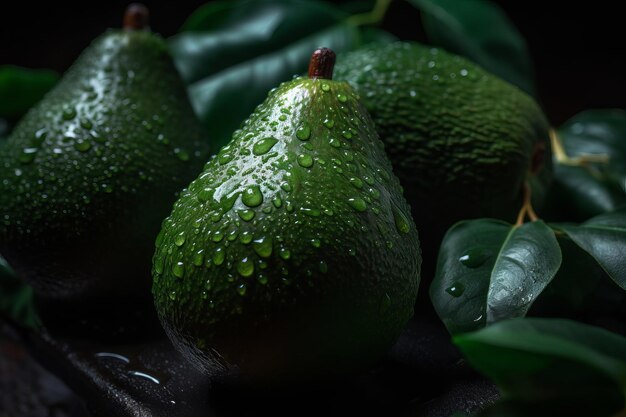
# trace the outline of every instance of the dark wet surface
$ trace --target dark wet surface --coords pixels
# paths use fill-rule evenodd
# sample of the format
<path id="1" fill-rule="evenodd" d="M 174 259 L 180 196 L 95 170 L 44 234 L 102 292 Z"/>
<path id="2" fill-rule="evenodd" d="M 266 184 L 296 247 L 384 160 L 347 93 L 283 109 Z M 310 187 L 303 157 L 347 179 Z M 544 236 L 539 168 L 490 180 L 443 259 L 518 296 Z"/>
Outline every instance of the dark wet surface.
<path id="1" fill-rule="evenodd" d="M 55 318 L 46 323 L 47 330 L 30 331 L 5 322 L 0 343 L 0 416 L 109 417 L 165 417 L 286 415 L 293 416 L 372 415 L 430 417 L 447 417 L 457 411 L 472 412 L 497 400 L 497 391 L 492 384 L 471 370 L 449 341 L 449 336 L 441 324 L 428 314 L 412 320 L 396 344 L 382 360 L 367 370 L 340 380 L 333 379 L 312 384 L 269 389 L 248 386 L 232 375 L 209 378 L 199 373 L 177 353 L 150 315 L 129 316 L 125 313 L 115 317 L 107 315 L 104 320 L 84 318 L 71 320 L 71 312 L 46 312 L 45 316 Z M 116 326 L 122 316 L 135 325 Z"/>

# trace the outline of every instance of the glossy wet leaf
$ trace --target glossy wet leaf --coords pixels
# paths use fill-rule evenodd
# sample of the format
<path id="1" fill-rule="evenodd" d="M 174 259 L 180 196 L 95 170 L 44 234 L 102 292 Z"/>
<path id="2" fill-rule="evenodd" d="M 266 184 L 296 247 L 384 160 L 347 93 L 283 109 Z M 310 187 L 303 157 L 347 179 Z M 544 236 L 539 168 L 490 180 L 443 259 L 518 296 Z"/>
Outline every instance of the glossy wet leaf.
<path id="1" fill-rule="evenodd" d="M 34 308 L 32 288 L 19 280 L 12 269 L 8 264 L 5 259 L 0 256 L 0 314 L 8 316 L 13 320 L 22 325 L 30 327 L 36 326 L 39 322 L 37 315 Z"/>
<path id="2" fill-rule="evenodd" d="M 544 210 L 544 216 L 551 220 L 580 222 L 599 214 L 612 211 L 626 205 L 626 195 L 617 177 L 609 174 L 602 174 L 595 168 L 570 166 L 554 163 L 554 182 L 548 194 L 547 206 Z"/>
<path id="3" fill-rule="evenodd" d="M 54 86 L 58 79 L 58 75 L 54 71 L 41 69 L 30 69 L 9 65 L 0 65 L 0 119 L 3 119 L 15 121 L 22 116 L 35 104 Z"/>
<path id="4" fill-rule="evenodd" d="M 626 294 L 618 288 L 592 257 L 575 243 L 565 234 L 557 234 L 557 238 L 562 254 L 562 264 L 554 278 L 537 299 L 529 311 L 528 316 L 573 318 L 579 316 L 590 318 L 601 316 L 615 317 L 619 314 L 624 317 Z"/>
<path id="5" fill-rule="evenodd" d="M 554 184 L 550 192 L 548 218 L 560 221 L 583 221 L 593 216 L 614 210 L 626 204 L 626 111 L 614 109 L 606 110 L 591 110 L 580 113 L 568 121 L 557 131 L 567 156 L 574 158 L 586 155 L 606 155 L 609 163 L 590 163 L 579 166 L 572 166 L 561 163 L 555 157 L 554 166 L 555 172 Z"/>
<path id="6" fill-rule="evenodd" d="M 580 225 L 564 224 L 554 225 L 559 229 L 565 232 L 575 243 L 592 256 L 613 281 L 626 291 L 626 208 L 617 211 L 597 216 Z"/>
<path id="7" fill-rule="evenodd" d="M 526 44 L 521 35 L 504 13 L 495 3 L 487 0 L 408 0 L 421 11 L 424 29 L 431 43 L 468 58 L 507 81 L 519 87 L 530 94 L 534 94 L 533 70 Z"/>
<path id="8" fill-rule="evenodd" d="M 626 338 L 603 329 L 567 320 L 557 319 L 518 318 L 501 322 L 475 332 L 455 336 L 454 341 L 471 365 L 494 381 L 498 386 L 510 414 L 500 414 L 506 416 L 547 415 L 544 411 L 559 410 L 558 415 L 610 416 L 623 408 L 626 383 Z M 486 412 L 485 416 L 495 416 L 499 414 Z M 528 414 L 532 409 L 541 414 Z"/>
<path id="9" fill-rule="evenodd" d="M 178 67 L 189 86 L 190 97 L 195 110 L 206 126 L 216 148 L 227 143 L 232 133 L 266 97 L 269 91 L 280 83 L 306 71 L 310 55 L 315 48 L 324 45 L 338 52 L 350 50 L 360 44 L 361 37 L 357 28 L 344 23 L 349 14 L 329 4 L 300 0 L 280 1 L 276 0 L 258 1 L 245 0 L 212 3 L 198 10 L 183 27 L 185 31 L 169 39 L 170 48 Z"/>
<path id="10" fill-rule="evenodd" d="M 274 52 L 291 43 L 330 26 L 347 17 L 345 13 L 333 7 L 313 1 L 276 0 L 266 1 L 246 0 L 244 1 L 224 1 L 212 2 L 200 8 L 190 16 L 182 28 L 182 32 L 169 39 L 170 49 L 183 79 L 188 83 L 192 83 L 237 64 L 262 55 Z"/>
<path id="11" fill-rule="evenodd" d="M 480 219 L 457 223 L 448 231 L 441 245 L 436 274 L 430 289 L 430 296 L 437 313 L 451 333 L 471 331 L 504 319 L 525 316 L 532 304 L 554 277 L 561 264 L 561 251 L 552 230 L 540 220 L 517 227 L 501 221 L 489 219 Z"/>

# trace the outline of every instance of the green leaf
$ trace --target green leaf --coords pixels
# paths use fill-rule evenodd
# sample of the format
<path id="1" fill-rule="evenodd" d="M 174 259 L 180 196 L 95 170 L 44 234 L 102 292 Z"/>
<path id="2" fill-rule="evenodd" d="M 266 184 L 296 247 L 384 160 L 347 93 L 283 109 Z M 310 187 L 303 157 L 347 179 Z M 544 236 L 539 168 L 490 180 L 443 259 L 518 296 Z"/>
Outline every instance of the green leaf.
<path id="1" fill-rule="evenodd" d="M 607 109 L 603 110 L 590 110 L 580 113 L 565 123 L 558 131 L 568 156 L 579 156 L 588 154 L 597 155 L 607 154 L 610 159 L 609 170 L 622 176 L 626 176 L 626 111 L 617 109 Z"/>
<path id="2" fill-rule="evenodd" d="M 609 173 L 602 173 L 594 167 L 584 167 L 563 165 L 556 162 L 553 164 L 554 170 L 554 181 L 550 190 L 544 211 L 542 211 L 543 217 L 556 221 L 566 221 L 579 222 L 602 213 L 609 212 L 626 205 L 626 195 L 619 181 Z"/>
<path id="3" fill-rule="evenodd" d="M 489 0 L 408 0 L 416 7 L 420 9 L 425 32 L 432 43 L 457 54 L 465 56 L 488 70 L 532 95 L 534 94 L 533 69 L 525 41 L 501 9 Z"/>
<path id="4" fill-rule="evenodd" d="M 591 255 L 577 245 L 566 233 L 557 232 L 557 240 L 561 248 L 563 260 L 558 273 L 533 304 L 527 316 L 565 318 L 577 320 L 590 324 L 600 324 L 618 332 L 626 332 L 626 293 L 608 275 L 599 265 Z"/>
<path id="5" fill-rule="evenodd" d="M 498 386 L 504 399 L 528 410 L 559 410 L 557 415 L 610 416 L 624 407 L 624 394 L 626 386 L 626 338 L 602 329 L 567 320 L 553 319 L 518 318 L 501 322 L 475 332 L 455 336 L 454 340 L 472 366 L 493 380 Z M 532 415 L 525 413 L 485 413 L 490 416 L 503 415 L 517 416 Z M 536 415 L 550 415 L 542 413 Z"/>
<path id="6" fill-rule="evenodd" d="M 200 8 L 191 16 L 183 26 L 183 32 L 169 39 L 170 49 L 183 79 L 188 83 L 192 83 L 237 64 L 265 54 L 274 52 L 282 47 L 336 23 L 347 17 L 344 13 L 327 5 L 309 1 L 287 0 L 255 1 L 222 1 L 211 3 Z"/>
<path id="7" fill-rule="evenodd" d="M 287 81 L 294 75 L 306 71 L 311 53 L 320 45 L 332 45 L 334 50 L 339 51 L 349 50 L 359 36 L 354 28 L 346 25 L 338 25 L 292 44 L 276 53 L 265 55 L 235 66 L 226 71 L 192 84 L 189 88 L 190 98 L 197 114 L 208 128 L 214 142 L 219 146 L 225 145 L 230 139 L 232 133 L 267 96 L 268 92 L 282 82 Z"/>
<path id="8" fill-rule="evenodd" d="M 561 251 L 552 230 L 539 220 L 518 227 L 497 220 L 480 219 L 457 223 L 447 232 L 440 249 L 436 274 L 430 288 L 430 296 L 437 313 L 452 334 L 474 330 L 504 319 L 524 316 L 535 300 L 554 277 L 561 264 Z"/>
<path id="9" fill-rule="evenodd" d="M 58 75 L 54 72 L 49 70 L 31 69 L 8 65 L 2 65 L 0 68 L 0 118 L 16 121 L 22 116 L 35 104 L 54 86 L 58 79 Z"/>
<path id="10" fill-rule="evenodd" d="M 555 179 L 550 195 L 546 217 L 558 221 L 581 221 L 626 205 L 626 111 L 610 109 L 608 110 L 594 110 L 582 112 L 568 121 L 559 129 L 558 134 L 565 152 L 569 158 L 579 158 L 591 155 L 608 157 L 608 163 L 584 163 L 576 165 L 569 165 L 555 157 L 554 161 Z"/>
<path id="11" fill-rule="evenodd" d="M 591 255 L 613 281 L 626 291 L 626 208 L 597 216 L 580 225 L 558 224 L 553 226 L 564 232 L 581 248 Z"/>
<path id="12" fill-rule="evenodd" d="M 360 43 L 360 33 L 356 28 L 345 23 L 348 14 L 328 4 L 301 0 L 267 0 L 263 1 L 239 0 L 241 1 L 214 2 L 198 10 L 183 27 L 186 31 L 169 39 L 170 48 L 178 68 L 189 85 L 190 98 L 197 113 L 206 126 L 214 144 L 220 147 L 229 141 L 232 133 L 266 97 L 270 89 L 306 71 L 311 53 L 319 46 L 326 46 L 340 52 L 352 49 Z"/>
<path id="13" fill-rule="evenodd" d="M 33 292 L 31 287 L 23 283 L 18 279 L 13 270 L 2 256 L 0 256 L 0 314 L 3 314 L 23 325 L 29 327 L 35 327 L 40 323 L 34 307 L 33 298 Z"/>

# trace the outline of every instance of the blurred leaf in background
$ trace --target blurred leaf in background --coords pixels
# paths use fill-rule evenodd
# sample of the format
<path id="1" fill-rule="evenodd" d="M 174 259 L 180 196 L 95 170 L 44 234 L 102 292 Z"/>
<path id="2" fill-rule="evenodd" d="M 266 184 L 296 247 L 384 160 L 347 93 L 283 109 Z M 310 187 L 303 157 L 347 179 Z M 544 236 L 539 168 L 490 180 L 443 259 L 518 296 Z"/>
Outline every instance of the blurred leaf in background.
<path id="1" fill-rule="evenodd" d="M 600 324 L 617 332 L 626 334 L 626 292 L 615 283 L 593 257 L 579 246 L 565 233 L 557 230 L 556 235 L 562 253 L 563 261 L 556 276 L 538 297 L 528 313 L 529 316 L 542 317 L 555 317 L 575 319 L 591 324 Z M 559 225 L 549 225 L 555 228 Z"/>
<path id="2" fill-rule="evenodd" d="M 556 319 L 520 318 L 503 321 L 472 333 L 461 334 L 454 337 L 454 341 L 471 365 L 496 383 L 501 393 L 503 402 L 484 412 L 480 416 L 525 416 L 529 417 L 560 416 L 609 417 L 624 409 L 626 388 L 626 338 L 603 329 L 567 320 Z"/>
<path id="3" fill-rule="evenodd" d="M 345 22 L 350 15 L 340 8 L 324 3 L 301 0 L 261 0 L 215 1 L 200 8 L 184 24 L 181 33 L 169 39 L 170 48 L 178 68 L 188 84 L 191 101 L 197 113 L 208 129 L 215 150 L 227 143 L 233 132 L 265 98 L 271 89 L 299 74 L 306 72 L 311 52 L 320 46 L 327 46 L 338 52 L 350 50 L 360 44 L 361 38 L 358 28 Z"/>
<path id="4" fill-rule="evenodd" d="M 619 287 L 626 291 L 626 208 L 597 216 L 580 225 L 562 224 L 554 226 L 566 233 L 579 247 L 592 256 L 598 264 Z"/>
<path id="5" fill-rule="evenodd" d="M 554 182 L 549 194 L 545 217 L 555 221 L 582 221 L 605 212 L 613 211 L 620 207 L 626 207 L 626 111 L 614 109 L 606 110 L 591 110 L 580 113 L 565 123 L 553 138 L 554 160 Z"/>
<path id="6" fill-rule="evenodd" d="M 12 123 L 16 121 L 20 118 L 50 90 L 56 83 L 59 77 L 54 71 L 38 69 L 30 69 L 7 65 L 2 65 L 0 68 L 0 119 Z M 0 136 L 2 129 L 2 124 L 0 121 Z"/>
<path id="7" fill-rule="evenodd" d="M 319 46 L 327 46 L 339 53 L 355 49 L 369 42 L 391 42 L 396 38 L 384 29 L 373 27 L 382 23 L 390 0 L 345 2 L 337 5 L 309 0 L 237 0 L 213 2 L 201 7 L 189 17 L 179 33 L 169 39 L 170 48 L 178 68 L 189 87 L 190 98 L 196 112 L 208 129 L 215 151 L 229 141 L 232 133 L 267 96 L 268 91 L 294 76 L 305 72 L 311 52 Z M 533 91 L 532 69 L 524 41 L 511 23 L 496 5 L 486 0 L 471 0 L 467 6 L 464 2 L 425 0 L 411 0 L 412 4 L 421 10 L 425 29 L 432 43 L 469 58 L 496 74 L 528 91 Z"/>

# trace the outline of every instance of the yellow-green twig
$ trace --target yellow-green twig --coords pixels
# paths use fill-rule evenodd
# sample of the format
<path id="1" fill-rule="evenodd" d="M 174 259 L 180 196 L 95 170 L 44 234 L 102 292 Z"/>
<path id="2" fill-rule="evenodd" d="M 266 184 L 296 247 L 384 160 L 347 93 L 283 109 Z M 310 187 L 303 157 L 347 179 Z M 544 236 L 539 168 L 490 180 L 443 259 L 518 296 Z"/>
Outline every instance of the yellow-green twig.
<path id="1" fill-rule="evenodd" d="M 563 165 L 584 167 L 594 163 L 601 164 L 607 164 L 610 158 L 609 155 L 603 154 L 585 154 L 573 157 L 568 156 L 561 140 L 554 129 L 550 129 L 550 140 L 553 153 L 557 163 Z"/>
<path id="2" fill-rule="evenodd" d="M 374 25 L 381 23 L 385 16 L 390 4 L 391 4 L 392 0 L 377 0 L 372 10 L 368 12 L 352 16 L 347 20 L 348 24 L 355 26 L 359 26 Z"/>

